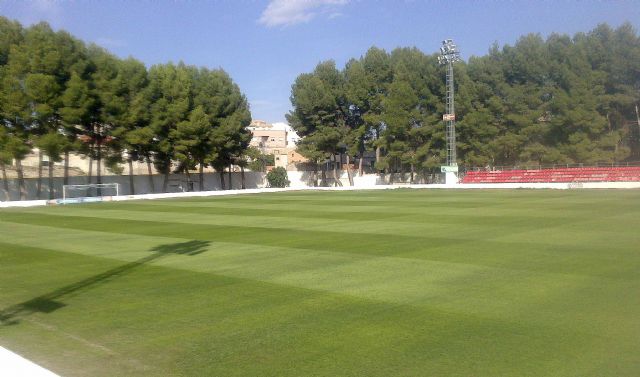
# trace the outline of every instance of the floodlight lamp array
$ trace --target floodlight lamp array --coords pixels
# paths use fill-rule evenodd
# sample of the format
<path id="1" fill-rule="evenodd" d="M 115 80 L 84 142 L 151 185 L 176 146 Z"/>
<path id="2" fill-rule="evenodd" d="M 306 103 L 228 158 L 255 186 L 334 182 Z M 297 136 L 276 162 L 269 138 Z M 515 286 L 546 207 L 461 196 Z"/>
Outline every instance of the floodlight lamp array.
<path id="1" fill-rule="evenodd" d="M 439 64 L 447 64 L 456 62 L 461 60 L 459 51 L 458 50 L 452 39 L 443 40 L 442 45 L 440 48 L 440 56 L 438 56 L 438 60 Z"/>

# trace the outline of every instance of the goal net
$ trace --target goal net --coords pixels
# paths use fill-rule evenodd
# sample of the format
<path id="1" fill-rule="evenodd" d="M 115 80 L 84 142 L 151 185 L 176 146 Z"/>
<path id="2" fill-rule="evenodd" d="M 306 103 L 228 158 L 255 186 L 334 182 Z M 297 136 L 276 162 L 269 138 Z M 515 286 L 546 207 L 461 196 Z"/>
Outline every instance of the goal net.
<path id="1" fill-rule="evenodd" d="M 103 184 L 89 184 L 67 185 L 63 185 L 63 198 L 57 202 L 61 204 L 83 203 L 88 202 L 94 202 L 107 201 L 111 200 L 113 196 L 119 196 L 119 183 L 105 183 Z"/>

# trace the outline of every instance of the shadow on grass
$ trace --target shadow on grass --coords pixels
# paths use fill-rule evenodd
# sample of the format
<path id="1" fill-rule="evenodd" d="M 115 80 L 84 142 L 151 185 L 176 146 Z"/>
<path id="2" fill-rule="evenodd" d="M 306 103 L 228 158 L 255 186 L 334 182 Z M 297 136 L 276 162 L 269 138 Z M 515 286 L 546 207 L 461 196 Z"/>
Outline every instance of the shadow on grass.
<path id="1" fill-rule="evenodd" d="M 169 255 L 182 255 L 193 256 L 204 252 L 210 243 L 209 241 L 191 240 L 191 241 L 180 243 L 160 245 L 150 249 L 151 254 L 135 261 L 117 267 L 99 274 L 82 280 L 55 290 L 45 294 L 7 308 L 0 311 L 0 326 L 5 326 L 19 323 L 19 319 L 23 318 L 33 313 L 51 313 L 67 305 L 60 301 L 61 300 L 95 287 L 102 285 L 116 278 L 121 277 L 133 271 L 141 266 Z"/>

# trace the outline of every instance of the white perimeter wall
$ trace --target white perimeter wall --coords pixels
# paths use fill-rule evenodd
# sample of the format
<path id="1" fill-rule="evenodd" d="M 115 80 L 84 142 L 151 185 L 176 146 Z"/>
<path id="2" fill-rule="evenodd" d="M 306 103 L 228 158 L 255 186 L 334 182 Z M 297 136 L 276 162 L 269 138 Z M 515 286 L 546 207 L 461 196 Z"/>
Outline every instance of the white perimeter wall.
<path id="1" fill-rule="evenodd" d="M 48 177 L 42 177 L 42 185 L 40 197 L 36 198 L 37 188 L 37 178 L 31 178 L 25 179 L 25 184 L 27 191 L 27 200 L 49 199 Z M 131 194 L 130 187 L 130 180 L 128 175 L 120 175 L 116 176 L 102 176 L 102 183 L 116 183 L 120 184 L 120 194 Z M 265 174 L 260 172 L 245 172 L 245 187 L 250 188 L 257 188 L 265 186 Z M 135 194 L 145 194 L 153 192 L 149 180 L 149 176 L 143 175 L 134 176 Z M 204 173 L 204 190 L 221 190 L 220 177 L 219 173 Z M 167 191 L 174 192 L 182 191 L 176 185 L 186 183 L 186 176 L 183 174 L 170 174 L 170 185 Z M 20 197 L 17 179 L 8 179 L 11 200 L 17 201 Z M 52 179 L 55 193 L 55 198 L 62 198 L 63 177 L 56 177 Z M 231 172 L 233 189 L 241 189 L 241 173 L 237 172 Z M 155 191 L 161 191 L 164 179 L 163 175 L 152 175 Z M 88 184 L 88 177 L 84 176 L 78 176 L 76 177 L 69 177 L 69 184 Z M 191 181 L 194 182 L 194 190 L 198 190 L 198 174 L 191 174 Z M 2 189 L 5 182 L 0 182 L 0 201 L 4 200 Z M 228 189 L 229 179 L 228 173 L 224 173 L 225 184 Z M 93 177 L 92 183 L 96 183 L 96 178 Z"/>
<path id="2" fill-rule="evenodd" d="M 601 182 L 579 183 L 511 183 L 489 184 L 414 184 L 400 183 L 389 185 L 389 177 L 373 174 L 361 176 L 354 175 L 354 187 L 349 186 L 347 174 L 343 171 L 340 177 L 341 187 L 313 187 L 313 173 L 302 171 L 288 171 L 290 187 L 284 190 L 299 190 L 304 189 L 327 190 L 388 189 L 404 187 L 430 189 L 583 189 L 627 189 L 640 188 L 640 182 Z M 257 172 L 245 172 L 245 186 L 247 190 L 241 190 L 241 175 L 238 171 L 231 173 L 233 190 L 221 190 L 220 177 L 219 173 L 204 173 L 204 191 L 184 192 L 177 185 L 186 183 L 186 176 L 182 174 L 171 174 L 170 179 L 169 193 L 155 194 L 151 189 L 148 176 L 134 176 L 135 197 L 131 196 L 129 176 L 125 175 L 117 176 L 106 176 L 102 178 L 103 183 L 120 183 L 120 194 L 122 198 L 137 198 L 144 199 L 172 197 L 224 195 L 244 193 L 253 193 L 277 190 L 271 189 L 262 189 L 266 187 L 265 173 Z M 19 196 L 17 180 L 13 179 L 8 180 L 11 197 L 11 201 L 0 202 L 0 207 L 14 207 L 38 205 L 44 205 L 48 197 L 48 177 L 43 177 L 40 198 L 36 198 L 37 180 L 33 178 L 25 179 L 28 195 L 26 201 L 19 201 Z M 63 178 L 59 177 L 54 179 L 55 198 L 61 198 Z M 153 179 L 155 191 L 161 191 L 164 179 L 163 175 L 153 175 Z M 87 184 L 87 177 L 69 177 L 69 184 Z M 198 175 L 191 175 L 191 180 L 194 184 L 194 190 L 198 190 Z M 328 174 L 326 184 L 330 186 L 334 186 L 334 181 L 331 175 L 332 171 Z M 228 173 L 223 173 L 227 189 L 229 182 Z M 0 200 L 4 198 L 0 190 Z"/>
<path id="3" fill-rule="evenodd" d="M 37 189 L 37 178 L 28 178 L 24 180 L 27 191 L 27 200 L 49 199 L 48 177 L 44 176 L 42 180 L 41 196 L 36 197 Z M 290 187 L 299 189 L 313 186 L 312 178 L 314 173 L 303 171 L 287 171 L 290 182 Z M 250 189 L 267 187 L 266 174 L 261 172 L 245 172 L 245 188 Z M 120 195 L 131 195 L 129 175 L 122 175 L 114 176 L 102 176 L 102 183 L 120 183 Z M 354 185 L 358 187 L 366 187 L 383 184 L 385 180 L 376 174 L 365 175 L 360 178 L 354 173 Z M 153 192 L 147 175 L 136 175 L 134 178 L 135 194 L 148 194 Z M 216 191 L 221 190 L 220 177 L 219 173 L 204 173 L 204 189 L 208 191 Z M 186 183 L 186 174 L 171 174 L 170 179 L 171 184 L 168 188 L 169 192 L 181 192 L 177 185 Z M 18 201 L 20 197 L 17 178 L 8 180 L 11 201 Z M 63 177 L 54 177 L 53 184 L 56 198 L 62 198 Z M 241 172 L 231 172 L 233 189 L 241 189 Z M 160 175 L 152 175 L 156 193 L 162 191 L 164 176 Z M 87 176 L 69 177 L 69 184 L 89 184 Z M 343 186 L 349 186 L 348 176 L 344 171 L 339 179 Z M 194 185 L 194 190 L 198 190 L 198 174 L 191 174 L 191 180 Z M 229 188 L 229 174 L 224 172 L 225 187 Z M 327 184 L 333 186 L 334 180 L 328 171 Z M 2 192 L 4 182 L 0 182 L 0 203 L 4 198 Z M 94 176 L 91 183 L 97 183 Z"/>
<path id="4" fill-rule="evenodd" d="M 406 188 L 413 189 L 448 189 L 457 190 L 480 189 L 602 189 L 640 189 L 640 182 L 602 182 L 584 183 L 580 185 L 561 183 L 534 183 L 478 184 L 464 184 L 448 185 L 444 184 L 392 185 L 385 185 L 375 184 L 367 185 L 363 184 L 375 180 L 369 176 L 368 180 L 359 180 L 362 185 L 337 187 L 310 187 L 306 186 L 282 188 L 257 188 L 241 190 L 228 190 L 193 192 L 165 193 L 154 194 L 122 195 L 111 199 L 117 201 L 174 198 L 217 196 L 247 194 L 254 194 L 270 192 L 280 192 L 308 190 L 313 191 L 344 191 L 367 190 L 381 190 Z M 27 201 L 0 202 L 0 208 L 42 206 L 47 204 L 47 200 L 33 200 Z"/>

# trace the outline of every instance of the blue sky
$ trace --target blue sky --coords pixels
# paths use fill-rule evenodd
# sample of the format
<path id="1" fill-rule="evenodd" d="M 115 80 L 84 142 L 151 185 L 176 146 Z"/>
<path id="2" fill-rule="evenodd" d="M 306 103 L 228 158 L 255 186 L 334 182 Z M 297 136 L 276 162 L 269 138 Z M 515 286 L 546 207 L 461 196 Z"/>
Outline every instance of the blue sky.
<path id="1" fill-rule="evenodd" d="M 454 38 L 464 57 L 485 54 L 493 42 L 513 44 L 519 36 L 529 33 L 539 33 L 546 36 L 553 32 L 572 34 L 581 31 L 589 31 L 599 23 L 606 22 L 615 27 L 626 21 L 631 22 L 637 30 L 640 26 L 640 3 L 636 1 L 475 1 L 415 0 L 256 0 L 130 1 L 120 0 L 102 1 L 0 0 L 0 15 L 18 20 L 26 26 L 44 19 L 56 29 L 65 29 L 81 39 L 99 44 L 121 57 L 132 56 L 149 65 L 181 60 L 188 64 L 225 69 L 239 85 L 251 104 L 253 118 L 273 122 L 282 121 L 290 108 L 289 98 L 291 85 L 298 74 L 311 71 L 319 61 L 334 59 L 340 67 L 350 58 L 360 56 L 373 45 L 390 50 L 399 46 L 416 46 L 426 53 L 436 52 L 443 38 Z"/>

